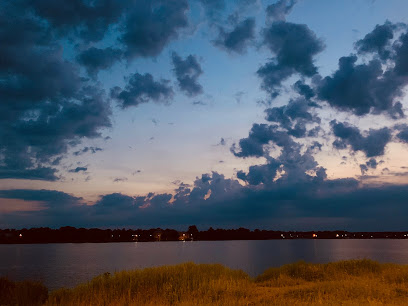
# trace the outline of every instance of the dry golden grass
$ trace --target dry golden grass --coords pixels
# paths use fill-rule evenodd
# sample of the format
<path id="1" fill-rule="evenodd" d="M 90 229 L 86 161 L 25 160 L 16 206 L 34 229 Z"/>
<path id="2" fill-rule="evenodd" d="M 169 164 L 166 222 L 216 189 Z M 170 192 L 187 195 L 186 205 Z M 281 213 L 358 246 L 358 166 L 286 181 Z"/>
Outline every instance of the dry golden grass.
<path id="1" fill-rule="evenodd" d="M 115 273 L 111 275 L 106 273 L 95 278 L 91 281 L 71 289 L 60 289 L 50 293 L 46 305 L 188 305 L 408 305 L 408 266 L 389 264 L 382 264 L 369 260 L 353 260 L 324 264 L 311 264 L 300 262 L 266 270 L 263 274 L 255 278 L 250 278 L 244 271 L 232 270 L 220 265 L 199 265 L 191 263 Z"/>

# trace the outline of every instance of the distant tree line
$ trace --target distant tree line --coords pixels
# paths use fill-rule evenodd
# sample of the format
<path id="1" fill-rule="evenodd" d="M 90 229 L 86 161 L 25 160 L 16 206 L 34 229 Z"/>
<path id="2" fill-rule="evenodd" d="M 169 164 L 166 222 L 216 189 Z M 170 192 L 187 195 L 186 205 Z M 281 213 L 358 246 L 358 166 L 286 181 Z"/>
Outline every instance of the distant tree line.
<path id="1" fill-rule="evenodd" d="M 408 239 L 408 232 L 359 232 L 337 231 L 278 231 L 240 228 L 236 229 L 214 229 L 211 227 L 207 230 L 200 232 L 194 224 L 185 231 L 179 231 L 172 229 L 167 229 L 155 228 L 146 230 L 140 229 L 119 229 L 77 228 L 68 226 L 57 229 L 53 229 L 45 227 L 26 229 L 0 229 L 0 243 L 80 243 L 91 242 L 95 243 L 114 242 L 137 242 L 160 241 L 184 241 L 205 240 L 209 241 L 224 240 L 259 240 L 282 239 L 387 239 Z"/>

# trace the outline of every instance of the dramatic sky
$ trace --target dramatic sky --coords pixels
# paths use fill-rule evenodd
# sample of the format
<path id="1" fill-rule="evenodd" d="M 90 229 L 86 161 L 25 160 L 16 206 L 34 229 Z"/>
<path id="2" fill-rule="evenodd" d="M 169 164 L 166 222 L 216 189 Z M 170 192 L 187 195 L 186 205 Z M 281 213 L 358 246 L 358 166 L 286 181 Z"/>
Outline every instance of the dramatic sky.
<path id="1" fill-rule="evenodd" d="M 408 96 L 408 2 L 404 0 L 269 0 L 1 0 L 0 5 L 0 228 L 80 226 L 87 227 L 164 227 L 183 228 L 194 223 L 201 229 L 209 227 L 240 227 L 293 230 L 325 229 L 366 230 L 408 230 Z"/>

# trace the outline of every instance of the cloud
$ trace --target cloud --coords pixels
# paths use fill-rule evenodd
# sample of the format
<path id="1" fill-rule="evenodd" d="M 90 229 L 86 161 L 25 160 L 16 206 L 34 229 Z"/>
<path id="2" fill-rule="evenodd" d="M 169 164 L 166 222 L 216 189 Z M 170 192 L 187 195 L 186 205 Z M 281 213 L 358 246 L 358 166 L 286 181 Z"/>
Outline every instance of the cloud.
<path id="1" fill-rule="evenodd" d="M 356 64 L 357 57 L 355 55 L 340 58 L 339 63 L 339 68 L 332 76 L 328 76 L 323 79 L 318 89 L 319 98 L 326 101 L 332 106 L 344 111 L 350 111 L 359 116 L 367 114 L 371 111 L 375 113 L 387 112 L 392 116 L 399 118 L 403 116 L 402 110 L 400 104 L 393 104 L 394 99 L 402 95 L 402 80 L 396 77 L 393 71 L 383 72 L 381 62 L 375 59 L 366 64 Z"/>
<path id="2" fill-rule="evenodd" d="M 159 55 L 166 46 L 173 40 L 178 38 L 180 30 L 189 26 L 188 19 L 186 14 L 189 9 L 189 5 L 187 0 L 143 0 L 136 3 L 127 14 L 125 20 L 121 26 L 121 35 L 119 40 L 124 46 L 124 54 L 129 59 L 136 57 L 153 57 Z"/>
<path id="3" fill-rule="evenodd" d="M 192 97 L 202 93 L 204 88 L 198 83 L 198 78 L 203 72 L 199 63 L 194 55 L 189 55 L 183 60 L 177 53 L 173 52 L 172 55 L 173 70 L 176 76 L 180 89 L 184 92 L 189 96 Z"/>
<path id="4" fill-rule="evenodd" d="M 407 185 L 397 186 L 379 186 L 361 185 L 354 179 L 323 180 L 311 176 L 306 180 L 297 181 L 277 180 L 271 184 L 251 184 L 244 186 L 240 185 L 237 180 L 226 178 L 222 175 L 214 172 L 196 179 L 192 187 L 182 185 L 176 189 L 174 195 L 166 194 L 150 194 L 143 196 L 130 196 L 118 193 L 103 195 L 92 205 L 83 205 L 82 200 L 61 192 L 50 190 L 0 190 L 0 197 L 4 201 L 11 198 L 22 199 L 29 201 L 40 201 L 45 204 L 40 211 L 7 213 L 0 216 L 0 224 L 6 224 L 10 227 L 31 226 L 36 219 L 35 226 L 52 226 L 57 227 L 67 224 L 77 226 L 123 226 L 136 224 L 140 227 L 157 227 L 158 218 L 162 227 L 180 227 L 191 224 L 227 227 L 238 224 L 254 228 L 273 223 L 280 229 L 301 230 L 327 228 L 327 222 L 333 223 L 332 230 L 342 228 L 348 230 L 403 230 L 406 226 L 408 211 L 406 200 L 408 189 Z M 271 180 L 266 176 L 259 174 L 260 180 Z M 258 183 L 258 178 L 253 171 L 254 183 Z M 396 217 L 395 210 L 400 212 Z"/>
<path id="5" fill-rule="evenodd" d="M 406 77 L 408 76 L 408 57 L 407 53 L 408 49 L 408 32 L 404 32 L 399 38 L 396 44 L 394 44 L 395 56 L 395 65 L 394 69 L 396 74 L 400 77 L 404 77 L 404 85 L 406 85 L 407 81 Z M 405 24 L 405 28 L 407 27 Z"/>
<path id="6" fill-rule="evenodd" d="M 69 170 L 69 172 L 73 173 L 86 172 L 88 170 L 87 167 L 77 167 L 74 169 Z"/>
<path id="7" fill-rule="evenodd" d="M 277 173 L 281 166 L 281 163 L 280 163 L 274 159 L 270 159 L 266 164 L 262 165 L 254 165 L 249 167 L 248 173 L 241 171 L 237 171 L 237 177 L 251 185 L 258 185 L 262 183 L 268 184 L 273 182 L 277 174 Z"/>
<path id="8" fill-rule="evenodd" d="M 0 167 L 0 179 L 19 179 L 36 180 L 55 181 L 60 178 L 56 175 L 57 170 L 50 167 L 39 167 L 28 169 L 14 169 L 6 167 Z"/>
<path id="9" fill-rule="evenodd" d="M 118 214 L 122 214 L 124 215 L 129 214 L 129 210 L 137 208 L 136 203 L 134 197 L 129 196 L 119 193 L 114 193 L 101 196 L 99 200 L 91 207 L 91 211 L 96 215 L 109 214 L 113 213 Z"/>
<path id="10" fill-rule="evenodd" d="M 122 182 L 124 182 L 128 180 L 128 178 L 124 177 L 116 177 L 118 178 L 114 178 L 113 181 L 113 182 L 117 183 Z"/>
<path id="11" fill-rule="evenodd" d="M 377 159 L 371 158 L 364 164 L 360 164 L 360 168 L 362 175 L 364 175 L 368 172 L 369 168 L 372 169 L 376 169 L 378 164 L 380 164 L 375 160 Z"/>
<path id="12" fill-rule="evenodd" d="M 0 31 L 0 42 L 2 46 L 0 53 L 0 116 L 0 172 L 4 178 L 57 180 L 55 167 L 69 148 L 79 144 L 83 139 L 100 137 L 102 129 L 111 126 L 110 120 L 111 108 L 104 94 L 98 87 L 92 86 L 79 75 L 79 66 L 66 60 L 63 56 L 62 47 L 54 36 L 54 29 L 47 23 L 32 14 L 30 10 L 21 6 L 24 1 L 7 1 L 1 4 L 0 17 L 2 25 Z M 50 15 L 56 5 L 50 4 Z M 39 5 L 47 1 L 39 1 L 34 4 Z"/>
<path id="13" fill-rule="evenodd" d="M 199 100 L 197 101 L 193 101 L 192 104 L 196 106 L 203 106 L 207 105 L 207 103 Z"/>
<path id="14" fill-rule="evenodd" d="M 396 31 L 402 29 L 406 30 L 406 26 L 401 24 L 393 24 L 387 21 L 384 25 L 377 25 L 374 30 L 356 43 L 357 52 L 361 55 L 370 53 L 375 56 L 367 62 L 357 63 L 359 58 L 355 55 L 346 56 L 339 59 L 339 68 L 330 76 L 324 77 L 317 87 L 317 90 L 319 99 L 326 101 L 333 107 L 343 111 L 351 112 L 358 116 L 362 116 L 369 113 L 376 114 L 384 113 L 389 115 L 393 119 L 399 119 L 404 117 L 402 105 L 398 99 L 403 97 L 404 93 L 403 89 L 408 83 L 408 57 L 406 56 L 408 48 L 408 35 L 405 31 L 398 38 L 393 41 Z"/>
<path id="15" fill-rule="evenodd" d="M 46 20 L 50 25 L 54 32 L 60 36 L 66 36 L 77 37 L 87 42 L 95 42 L 103 39 L 106 33 L 112 24 L 117 23 L 125 10 L 129 9 L 132 2 L 131 0 L 124 0 L 119 2 L 112 0 L 101 0 L 96 2 L 92 2 L 81 0 L 62 0 L 58 2 L 50 0 L 38 0 L 34 1 L 20 1 L 25 9 L 27 7 L 32 7 L 35 13 Z"/>
<path id="16" fill-rule="evenodd" d="M 391 130 L 385 127 L 377 130 L 371 128 L 367 133 L 366 131 L 366 136 L 362 135 L 359 129 L 346 123 L 338 122 L 334 120 L 330 122 L 334 134 L 338 139 L 335 140 L 333 144 L 335 148 L 340 149 L 345 149 L 348 145 L 354 151 L 360 151 L 364 152 L 367 157 L 373 157 L 380 156 L 384 154 L 386 145 L 390 142 L 391 138 Z"/>
<path id="17" fill-rule="evenodd" d="M 397 124 L 396 129 L 400 132 L 396 135 L 399 140 L 405 143 L 408 143 L 408 125 L 404 124 L 400 124 L 402 125 L 398 125 Z"/>
<path id="18" fill-rule="evenodd" d="M 300 81 L 295 82 L 295 83 L 293 86 L 294 90 L 300 95 L 304 97 L 305 99 L 309 100 L 315 96 L 315 92 L 314 92 L 313 88 L 299 80 Z"/>
<path id="19" fill-rule="evenodd" d="M 273 21 L 285 21 L 286 19 L 286 15 L 288 15 L 291 11 L 294 5 L 296 4 L 297 0 L 279 0 L 275 3 L 270 5 L 266 8 L 266 13 L 268 18 Z"/>
<path id="20" fill-rule="evenodd" d="M 262 88 L 274 96 L 278 94 L 278 89 L 282 82 L 295 73 L 299 74 L 306 77 L 311 77 L 317 73 L 317 68 L 314 64 L 313 57 L 324 49 L 324 43 L 305 25 L 280 21 L 278 22 L 273 22 L 270 27 L 266 28 L 262 31 L 263 43 L 276 57 L 270 62 L 260 67 L 257 72 L 258 76 L 262 79 Z"/>
<path id="21" fill-rule="evenodd" d="M 217 38 L 214 42 L 215 45 L 220 47 L 230 52 L 235 52 L 241 54 L 245 52 L 249 44 L 254 40 L 255 36 L 255 18 L 248 18 L 238 23 L 237 23 L 231 31 L 227 31 L 224 27 L 219 27 L 219 34 Z"/>
<path id="22" fill-rule="evenodd" d="M 390 43 L 394 36 L 394 32 L 397 28 L 397 25 L 393 24 L 387 20 L 383 25 L 376 25 L 373 31 L 369 33 L 362 39 L 356 42 L 355 46 L 359 54 L 371 53 L 375 53 L 379 55 L 381 59 L 386 60 L 391 56 Z"/>
<path id="23" fill-rule="evenodd" d="M 204 9 L 207 17 L 210 22 L 214 22 L 219 21 L 225 8 L 225 1 L 223 0 L 199 0 L 199 1 Z"/>
<path id="24" fill-rule="evenodd" d="M 279 123 L 281 127 L 287 130 L 289 134 L 297 138 L 307 137 L 307 132 L 306 125 L 310 123 L 319 123 L 321 122 L 320 118 L 316 115 L 309 112 L 310 108 L 311 108 L 309 102 L 303 98 L 299 98 L 297 99 L 291 99 L 288 104 L 280 107 L 269 108 L 265 110 L 266 114 L 266 119 L 267 121 Z"/>
<path id="25" fill-rule="evenodd" d="M 68 203 L 74 203 L 82 199 L 82 198 L 75 197 L 66 193 L 59 191 L 53 190 L 49 190 L 41 189 L 43 190 L 21 189 L 12 189 L 10 190 L 0 190 L 0 198 L 17 199 L 28 201 L 39 201 L 47 203 L 54 203 L 55 204 L 59 203 L 63 204 Z M 51 206 L 50 204 L 46 206 Z"/>
<path id="26" fill-rule="evenodd" d="M 85 67 L 89 75 L 95 78 L 100 70 L 104 70 L 109 68 L 117 61 L 121 59 L 122 55 L 122 51 L 119 49 L 115 49 L 110 47 L 103 49 L 92 47 L 83 51 L 77 56 L 77 60 L 81 65 Z"/>
<path id="27" fill-rule="evenodd" d="M 278 131 L 278 126 L 274 125 L 260 124 L 253 124 L 251 129 L 247 138 L 243 138 L 239 140 L 238 147 L 234 144 L 231 148 L 231 151 L 235 156 L 244 158 L 249 157 L 261 157 L 265 155 L 264 146 L 268 144 L 271 141 L 275 141 L 279 143 L 289 142 L 293 142 L 287 133 L 288 132 Z"/>
<path id="28" fill-rule="evenodd" d="M 87 153 L 88 152 L 92 152 L 90 153 L 94 154 L 99 151 L 103 151 L 103 149 L 98 147 L 94 147 L 90 146 L 92 147 L 85 147 L 82 149 L 78 151 L 76 151 L 73 153 L 76 157 L 77 156 Z"/>
<path id="29" fill-rule="evenodd" d="M 111 97 L 116 100 L 123 109 L 133 106 L 137 106 L 140 104 L 147 103 L 151 100 L 160 103 L 165 103 L 173 97 L 173 89 L 168 85 L 169 81 L 165 80 L 155 81 L 152 75 L 148 73 L 144 74 L 134 73 L 127 78 L 127 83 L 124 89 L 117 86 L 111 89 Z"/>

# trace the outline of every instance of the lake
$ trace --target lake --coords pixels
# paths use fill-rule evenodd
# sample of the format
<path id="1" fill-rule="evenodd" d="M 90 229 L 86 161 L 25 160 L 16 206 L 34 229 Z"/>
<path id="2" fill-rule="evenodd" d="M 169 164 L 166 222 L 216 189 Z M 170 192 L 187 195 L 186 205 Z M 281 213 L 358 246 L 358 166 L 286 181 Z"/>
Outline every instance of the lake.
<path id="1" fill-rule="evenodd" d="M 0 245 L 0 276 L 6 276 L 14 280 L 22 280 L 27 279 L 40 280 L 50 289 L 55 289 L 61 287 L 72 287 L 105 272 L 112 272 L 128 269 L 133 269 L 181 263 L 191 261 L 197 263 L 219 263 L 235 269 L 241 269 L 253 276 L 260 274 L 266 269 L 301 260 L 317 263 L 323 263 L 340 260 L 369 258 L 381 262 L 389 262 L 403 264 L 408 264 L 408 240 L 377 239 L 363 240 L 354 239 L 346 240 L 298 240 L 230 241 L 159 242 L 99 243 L 67 244 L 35 244 L 13 245 Z"/>

